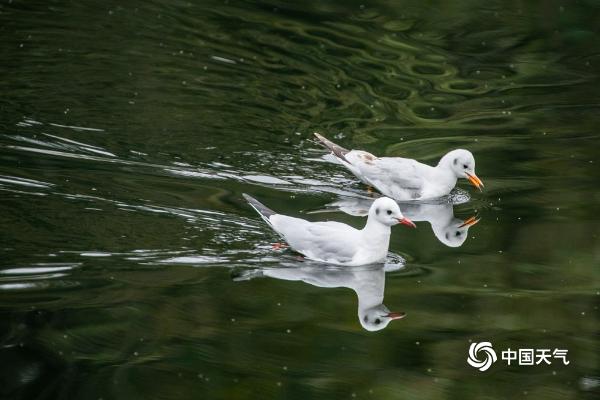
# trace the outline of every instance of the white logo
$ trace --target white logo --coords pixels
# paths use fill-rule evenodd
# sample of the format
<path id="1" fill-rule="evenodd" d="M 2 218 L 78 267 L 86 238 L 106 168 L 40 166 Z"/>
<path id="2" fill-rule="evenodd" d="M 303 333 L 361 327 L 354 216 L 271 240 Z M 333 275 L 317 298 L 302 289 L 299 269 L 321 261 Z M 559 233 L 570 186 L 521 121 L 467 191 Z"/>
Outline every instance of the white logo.
<path id="1" fill-rule="evenodd" d="M 571 363 L 567 358 L 568 354 L 568 349 L 550 348 L 524 348 L 514 349 L 509 348 L 500 352 L 502 361 L 506 361 L 506 365 L 532 366 L 557 364 L 556 360 L 560 360 L 565 367 Z M 490 342 L 475 342 L 470 345 L 469 351 L 469 355 L 467 359 L 468 364 L 482 372 L 488 370 L 498 359 L 495 351 Z M 477 357 L 482 355 L 486 356 L 482 361 Z"/>
<path id="2" fill-rule="evenodd" d="M 478 368 L 481 372 L 485 371 L 490 368 L 491 364 L 497 361 L 497 356 L 490 342 L 481 342 L 477 343 L 472 343 L 469 349 L 469 356 L 467 362 L 473 367 Z M 479 352 L 485 353 L 485 359 L 481 360 L 477 357 Z"/>

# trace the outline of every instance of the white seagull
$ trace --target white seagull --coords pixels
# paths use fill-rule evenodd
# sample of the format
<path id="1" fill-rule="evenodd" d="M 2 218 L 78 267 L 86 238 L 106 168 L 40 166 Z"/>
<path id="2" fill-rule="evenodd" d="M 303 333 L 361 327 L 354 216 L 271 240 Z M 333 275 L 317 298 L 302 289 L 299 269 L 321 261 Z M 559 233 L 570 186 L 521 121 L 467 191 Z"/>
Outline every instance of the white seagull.
<path id="1" fill-rule="evenodd" d="M 330 267 L 326 268 L 311 266 L 296 267 L 262 268 L 246 270 L 233 279 L 237 281 L 248 280 L 265 276 L 277 279 L 292 281 L 302 281 L 311 285 L 324 288 L 336 288 L 343 287 L 351 289 L 356 293 L 358 300 L 358 318 L 362 327 L 369 331 L 376 331 L 386 328 L 391 321 L 403 318 L 406 314 L 402 312 L 392 312 L 383 304 L 384 296 L 386 267 L 382 265 L 376 266 L 339 268 L 341 267 Z"/>
<path id="2" fill-rule="evenodd" d="M 397 203 L 391 199 L 384 197 L 375 200 L 370 208 L 367 222 L 364 228 L 359 230 L 345 224 L 331 221 L 323 222 L 310 222 L 303 219 L 278 214 L 247 194 L 243 194 L 244 198 L 277 233 L 282 236 L 292 249 L 302 254 L 307 258 L 312 260 L 339 265 L 356 266 L 385 262 L 387 256 L 392 225 L 400 224 L 415 227 L 414 223 L 403 216 Z"/>
<path id="3" fill-rule="evenodd" d="M 458 178 L 466 178 L 481 191 L 484 183 L 475 175 L 475 161 L 471 152 L 462 149 L 452 150 L 442 157 L 437 166 L 433 167 L 408 158 L 392 157 L 377 157 L 365 151 L 359 150 L 348 150 L 330 141 L 316 132 L 315 137 L 327 148 L 331 150 L 337 161 L 343 165 L 364 183 L 374 187 L 384 195 L 400 201 L 432 199 L 447 195 L 455 186 Z"/>

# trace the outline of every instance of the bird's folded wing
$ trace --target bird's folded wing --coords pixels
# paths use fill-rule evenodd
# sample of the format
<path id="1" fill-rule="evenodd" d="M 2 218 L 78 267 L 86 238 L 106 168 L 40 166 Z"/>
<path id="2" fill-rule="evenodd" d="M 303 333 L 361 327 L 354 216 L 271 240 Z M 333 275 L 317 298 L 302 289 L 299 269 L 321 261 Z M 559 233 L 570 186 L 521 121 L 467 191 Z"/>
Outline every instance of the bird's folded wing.
<path id="1" fill-rule="evenodd" d="M 382 186 L 391 187 L 398 187 L 407 190 L 418 192 L 422 190 L 424 183 L 424 179 L 423 174 L 419 167 L 419 163 L 413 160 L 401 158 L 396 158 L 384 157 L 375 159 L 371 164 L 360 165 L 361 171 L 367 180 L 371 182 L 376 187 Z"/>
<path id="2" fill-rule="evenodd" d="M 307 240 L 307 244 L 312 253 L 311 257 L 323 260 L 334 260 L 338 262 L 348 262 L 352 260 L 357 250 L 356 230 L 344 224 L 336 222 L 318 222 L 310 225 L 308 229 Z"/>
<path id="3" fill-rule="evenodd" d="M 346 262 L 352 259 L 356 251 L 357 245 L 356 241 L 357 231 L 353 228 L 347 225 L 335 222 L 319 222 L 313 223 L 296 218 L 280 215 L 276 215 L 271 218 L 274 228 L 284 237 L 291 247 L 310 258 L 321 260 L 333 260 L 337 262 Z"/>

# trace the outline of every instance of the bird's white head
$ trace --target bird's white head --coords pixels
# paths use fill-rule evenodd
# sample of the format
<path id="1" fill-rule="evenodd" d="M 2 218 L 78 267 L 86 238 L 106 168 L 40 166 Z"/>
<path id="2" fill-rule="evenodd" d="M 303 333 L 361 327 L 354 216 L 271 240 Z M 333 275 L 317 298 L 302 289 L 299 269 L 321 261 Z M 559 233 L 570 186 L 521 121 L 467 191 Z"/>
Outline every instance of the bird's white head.
<path id="1" fill-rule="evenodd" d="M 400 223 L 408 226 L 415 227 L 415 224 L 403 215 L 397 203 L 392 199 L 385 197 L 381 197 L 373 202 L 369 211 L 369 219 L 373 219 L 387 226 L 392 226 Z"/>
<path id="2" fill-rule="evenodd" d="M 401 312 L 390 312 L 385 305 L 381 304 L 380 305 L 360 311 L 358 317 L 363 328 L 369 331 L 378 331 L 385 328 L 393 320 L 404 318 L 405 313 Z"/>
<path id="3" fill-rule="evenodd" d="M 465 241 L 468 235 L 469 226 L 470 227 L 478 223 L 480 219 L 474 216 L 463 221 L 454 217 L 447 226 L 437 226 L 433 227 L 434 233 L 438 240 L 449 247 L 460 247 Z"/>
<path id="4" fill-rule="evenodd" d="M 470 151 L 462 149 L 456 149 L 446 154 L 440 161 L 438 165 L 450 169 L 455 174 L 457 178 L 463 178 L 467 179 L 476 187 L 480 190 L 484 187 L 483 183 L 477 176 L 475 172 L 475 160 L 473 155 Z"/>

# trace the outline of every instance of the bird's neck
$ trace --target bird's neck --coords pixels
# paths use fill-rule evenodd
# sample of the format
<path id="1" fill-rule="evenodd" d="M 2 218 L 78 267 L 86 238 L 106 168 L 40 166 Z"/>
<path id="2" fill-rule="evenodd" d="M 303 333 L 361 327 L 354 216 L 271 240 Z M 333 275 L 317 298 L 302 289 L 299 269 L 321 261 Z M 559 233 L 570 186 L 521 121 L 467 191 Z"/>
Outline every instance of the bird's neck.
<path id="1" fill-rule="evenodd" d="M 359 315 L 365 310 L 383 304 L 385 283 L 385 273 L 383 268 L 379 269 L 379 270 L 370 272 L 368 277 L 361 277 L 357 286 L 353 288 L 357 294 Z"/>
<path id="2" fill-rule="evenodd" d="M 363 253 L 369 255 L 369 262 L 378 262 L 386 258 L 389 248 L 389 246 L 391 231 L 390 227 L 383 224 L 377 221 L 370 217 L 361 232 L 361 248 L 363 249 Z M 377 261 L 373 259 L 377 257 Z"/>
<path id="3" fill-rule="evenodd" d="M 379 242 L 387 236 L 388 241 L 391 233 L 391 227 L 383 224 L 374 218 L 369 217 L 365 226 L 361 231 L 365 242 Z"/>
<path id="4" fill-rule="evenodd" d="M 450 190 L 455 187 L 457 180 L 456 173 L 452 169 L 450 160 L 445 160 L 445 157 L 440 160 L 439 164 L 435 168 L 435 172 L 438 177 L 439 181 L 443 183 L 448 186 Z"/>
<path id="5" fill-rule="evenodd" d="M 438 163 L 437 167 L 443 166 L 449 169 L 451 169 L 452 164 L 454 160 L 454 157 L 450 154 L 452 153 L 447 153 L 442 157 Z"/>
<path id="6" fill-rule="evenodd" d="M 436 205 L 430 209 L 427 220 L 430 222 L 433 227 L 445 227 L 449 225 L 452 220 L 454 220 L 454 217 L 452 205 L 446 204 L 440 206 Z"/>

